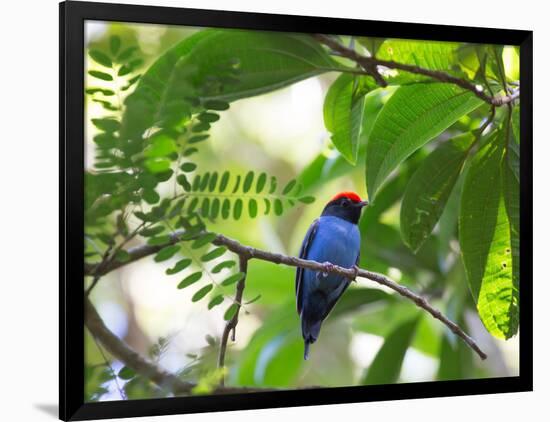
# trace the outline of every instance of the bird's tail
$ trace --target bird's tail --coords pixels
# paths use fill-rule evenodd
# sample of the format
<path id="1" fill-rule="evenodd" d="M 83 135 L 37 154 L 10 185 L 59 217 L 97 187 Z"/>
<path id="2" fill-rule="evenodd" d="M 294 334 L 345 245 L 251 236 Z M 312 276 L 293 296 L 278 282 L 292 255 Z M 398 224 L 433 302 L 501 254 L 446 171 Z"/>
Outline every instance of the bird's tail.
<path id="1" fill-rule="evenodd" d="M 310 345 L 314 343 L 317 339 L 320 332 L 321 325 L 322 321 L 311 321 L 306 318 L 302 314 L 302 333 L 304 340 L 304 360 L 307 360 L 309 356 L 309 351 Z"/>
<path id="2" fill-rule="evenodd" d="M 309 352 L 310 344 L 312 344 L 307 341 L 308 340 L 304 340 L 304 360 L 308 360 L 309 356 Z"/>

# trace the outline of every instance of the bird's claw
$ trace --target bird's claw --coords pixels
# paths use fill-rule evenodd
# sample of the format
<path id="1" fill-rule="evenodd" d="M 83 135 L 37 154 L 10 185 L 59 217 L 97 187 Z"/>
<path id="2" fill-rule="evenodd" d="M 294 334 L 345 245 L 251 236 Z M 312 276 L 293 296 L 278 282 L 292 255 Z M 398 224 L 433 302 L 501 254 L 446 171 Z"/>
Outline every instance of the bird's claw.
<path id="1" fill-rule="evenodd" d="M 327 261 L 322 264 L 323 266 L 323 276 L 326 277 L 329 275 L 327 274 L 331 272 L 334 270 L 335 266 L 335 265 Z"/>

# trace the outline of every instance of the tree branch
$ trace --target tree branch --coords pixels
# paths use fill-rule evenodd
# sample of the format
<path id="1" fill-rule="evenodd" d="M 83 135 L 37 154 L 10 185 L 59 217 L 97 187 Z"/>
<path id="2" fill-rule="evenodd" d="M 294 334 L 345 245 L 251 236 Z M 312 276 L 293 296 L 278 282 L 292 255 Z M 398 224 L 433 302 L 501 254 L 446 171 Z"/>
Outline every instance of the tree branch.
<path id="1" fill-rule="evenodd" d="M 485 102 L 494 106 L 502 106 L 510 103 L 519 98 L 520 93 L 519 88 L 515 90 L 509 95 L 495 97 L 486 94 L 483 90 L 479 90 L 472 82 L 451 75 L 442 71 L 436 70 L 432 70 L 413 65 L 378 59 L 374 57 L 369 57 L 362 55 L 351 49 L 341 44 L 329 36 L 321 34 L 317 34 L 313 37 L 340 55 L 349 59 L 360 65 L 366 71 L 373 76 L 379 85 L 385 87 L 387 83 L 376 70 L 377 66 L 382 66 L 390 69 L 394 69 L 406 71 L 410 73 L 426 76 L 442 82 L 454 84 L 462 88 L 470 91 Z"/>
<path id="2" fill-rule="evenodd" d="M 149 379 L 162 388 L 167 389 L 175 394 L 189 394 L 196 385 L 193 383 L 185 382 L 173 374 L 166 371 L 144 358 L 130 347 L 107 328 L 97 311 L 89 299 L 87 295 L 84 296 L 85 310 L 85 325 L 94 337 L 99 340 L 110 354 L 140 375 Z M 252 392 L 257 392 L 276 391 L 276 389 L 249 387 L 229 387 L 219 386 L 211 393 L 216 394 L 236 394 Z"/>
<path id="3" fill-rule="evenodd" d="M 452 332 L 460 338 L 484 360 L 488 356 L 480 349 L 476 342 L 455 323 L 442 314 L 439 310 L 435 308 L 423 297 L 383 275 L 363 269 L 349 269 L 337 266 L 334 266 L 328 271 L 354 280 L 358 276 L 368 279 L 391 289 L 410 300 L 447 326 Z M 235 240 L 219 234 L 212 243 L 219 246 L 224 246 L 244 259 L 258 259 L 274 263 L 326 272 L 327 268 L 321 263 L 276 253 L 265 251 L 244 245 Z M 95 265 L 85 265 L 85 274 L 90 275 L 99 274 L 103 275 L 113 270 L 155 253 L 167 245 L 179 242 L 184 234 L 185 230 L 177 230 L 170 235 L 170 241 L 165 244 L 154 246 L 146 245 L 128 249 L 129 259 L 123 262 L 117 261 L 112 261 L 98 270 Z"/>
<path id="4" fill-rule="evenodd" d="M 226 324 L 223 331 L 220 344 L 220 349 L 218 359 L 218 367 L 223 368 L 225 364 L 225 356 L 230 332 L 232 332 L 231 339 L 234 343 L 236 334 L 236 327 L 238 323 L 239 314 L 242 302 L 248 265 L 248 258 L 243 255 L 239 255 L 239 270 L 246 275 L 237 283 L 235 298 L 234 302 L 237 306 L 236 312 L 230 320 Z M 220 383 L 220 385 L 224 386 L 224 379 L 222 376 Z"/>

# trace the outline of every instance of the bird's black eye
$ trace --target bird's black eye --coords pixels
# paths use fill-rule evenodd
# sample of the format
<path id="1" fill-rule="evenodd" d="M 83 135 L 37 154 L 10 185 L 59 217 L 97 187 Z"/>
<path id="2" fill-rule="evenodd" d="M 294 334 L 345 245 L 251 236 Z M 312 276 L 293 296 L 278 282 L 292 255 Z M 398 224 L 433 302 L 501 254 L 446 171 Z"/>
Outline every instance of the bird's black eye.
<path id="1" fill-rule="evenodd" d="M 342 200 L 342 205 L 343 207 L 347 207 L 349 204 L 349 200 L 345 199 Z"/>

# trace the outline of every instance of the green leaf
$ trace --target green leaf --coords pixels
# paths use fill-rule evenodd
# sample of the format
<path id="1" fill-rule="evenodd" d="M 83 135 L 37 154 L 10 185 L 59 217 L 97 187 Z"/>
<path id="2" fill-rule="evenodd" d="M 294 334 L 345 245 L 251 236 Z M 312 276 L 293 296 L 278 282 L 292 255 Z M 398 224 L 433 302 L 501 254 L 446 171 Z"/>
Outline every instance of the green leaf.
<path id="1" fill-rule="evenodd" d="M 178 151 L 177 145 L 175 141 L 172 137 L 165 133 L 158 132 L 149 138 L 149 145 L 145 152 L 145 156 L 152 158 L 162 157 L 166 157 Z"/>
<path id="2" fill-rule="evenodd" d="M 218 174 L 217 172 L 213 172 L 210 178 L 209 182 L 208 189 L 210 192 L 214 192 L 214 190 L 215 190 L 218 178 Z"/>
<path id="3" fill-rule="evenodd" d="M 366 37 L 357 37 L 358 40 L 360 44 L 364 46 L 369 52 L 371 56 L 372 57 L 376 56 L 377 53 L 380 47 L 383 43 L 385 41 L 384 38 Z"/>
<path id="4" fill-rule="evenodd" d="M 225 101 L 215 100 L 208 100 L 210 101 L 206 101 L 204 105 L 206 109 L 218 111 L 223 111 L 229 109 L 229 105 L 230 104 Z"/>
<path id="5" fill-rule="evenodd" d="M 222 204 L 221 213 L 223 219 L 225 219 L 229 218 L 231 205 L 230 199 L 225 198 Z"/>
<path id="6" fill-rule="evenodd" d="M 278 198 L 277 197 L 274 201 L 274 210 L 276 215 L 278 216 L 282 215 L 283 211 L 283 206 L 282 201 Z"/>
<path id="7" fill-rule="evenodd" d="M 114 96 L 115 92 L 113 90 L 101 88 L 88 88 L 87 90 L 86 88 L 86 93 L 92 95 L 96 93 L 100 93 L 105 96 Z"/>
<path id="8" fill-rule="evenodd" d="M 206 254 L 201 257 L 201 261 L 206 262 L 213 260 L 221 256 L 225 253 L 227 249 L 223 246 L 220 246 L 210 251 Z"/>
<path id="9" fill-rule="evenodd" d="M 183 188 L 186 192 L 190 192 L 192 189 L 192 187 L 187 178 L 186 175 L 182 174 L 179 174 L 176 179 L 178 184 L 183 187 Z"/>
<path id="10" fill-rule="evenodd" d="M 410 180 L 405 191 L 401 206 L 400 217 L 401 232 L 404 243 L 416 253 L 430 234 L 439 220 L 462 169 L 470 148 L 475 140 L 474 134 L 468 133 L 449 140 L 445 141 L 426 158 Z"/>
<path id="11" fill-rule="evenodd" d="M 271 207 L 271 203 L 268 198 L 264 198 L 264 202 L 265 208 L 264 215 L 268 215 L 270 211 Z"/>
<path id="12" fill-rule="evenodd" d="M 238 82 L 225 85 L 223 92 L 215 96 L 217 100 L 233 101 L 240 98 L 254 96 L 280 88 L 323 72 L 328 68 L 340 67 L 315 40 L 308 36 L 293 34 L 266 32 L 256 32 L 236 30 L 207 30 L 208 36 L 203 36 L 185 59 L 186 63 L 195 65 L 197 69 L 196 74 L 197 79 L 202 82 L 211 72 L 212 62 L 221 67 L 225 64 L 225 72 L 237 71 Z"/>
<path id="13" fill-rule="evenodd" d="M 178 289 L 182 289 L 187 287 L 195 283 L 200 280 L 202 276 L 202 272 L 198 270 L 198 272 L 193 273 L 186 277 L 179 283 L 177 287 Z"/>
<path id="14" fill-rule="evenodd" d="M 228 277 L 224 280 L 223 280 L 221 284 L 224 286 L 228 286 L 240 281 L 244 279 L 246 275 L 245 273 L 241 272 L 239 272 Z"/>
<path id="15" fill-rule="evenodd" d="M 437 375 L 437 380 L 455 380 L 467 378 L 466 370 L 472 365 L 467 360 L 471 355 L 467 349 L 466 351 L 462 342 L 458 341 L 452 342 L 446 334 L 441 336 L 439 363 Z"/>
<path id="16" fill-rule="evenodd" d="M 220 118 L 219 114 L 213 113 L 206 112 L 199 114 L 198 119 L 198 120 L 205 123 L 212 123 L 218 121 Z"/>
<path id="17" fill-rule="evenodd" d="M 503 179 L 502 172 L 506 139 L 506 131 L 500 130 L 491 137 L 488 142 L 475 156 L 467 172 L 462 193 L 459 221 L 459 239 L 470 290 L 475 301 L 480 318 L 489 332 L 496 337 L 508 339 L 517 332 L 519 307 L 518 294 L 518 286 L 514 286 L 511 228 L 503 193 Z"/>
<path id="18" fill-rule="evenodd" d="M 221 202 L 219 198 L 215 198 L 212 200 L 212 204 L 210 208 L 210 218 L 214 220 L 217 218 L 220 211 L 220 204 Z"/>
<path id="19" fill-rule="evenodd" d="M 306 204 L 310 204 L 314 202 L 315 202 L 315 197 L 311 196 L 306 196 L 304 197 L 298 198 L 299 201 Z"/>
<path id="20" fill-rule="evenodd" d="M 142 193 L 142 198 L 149 204 L 157 204 L 160 199 L 160 195 L 153 189 L 144 189 Z"/>
<path id="21" fill-rule="evenodd" d="M 192 297 L 192 302 L 196 302 L 200 300 L 210 292 L 213 288 L 214 287 L 213 284 L 208 284 L 197 291 Z"/>
<path id="22" fill-rule="evenodd" d="M 188 144 L 193 144 L 201 142 L 209 138 L 210 135 L 206 134 L 202 134 L 204 135 L 197 135 L 190 138 L 189 137 Z"/>
<path id="23" fill-rule="evenodd" d="M 246 193 L 249 191 L 252 185 L 254 177 L 254 172 L 250 171 L 246 174 L 246 175 L 244 179 L 243 186 L 243 192 Z"/>
<path id="24" fill-rule="evenodd" d="M 296 185 L 297 181 L 294 179 L 293 179 L 289 181 L 283 189 L 282 194 L 282 195 L 286 195 L 289 194 Z"/>
<path id="25" fill-rule="evenodd" d="M 263 295 L 259 294 L 257 295 L 253 298 L 249 300 L 248 299 L 245 303 L 245 305 L 248 305 L 254 303 L 259 300 L 262 296 Z"/>
<path id="26" fill-rule="evenodd" d="M 368 139 L 366 161 L 366 174 L 369 197 L 373 201 L 376 192 L 391 172 L 412 153 L 438 135 L 464 115 L 479 107 L 484 102 L 470 92 L 450 84 L 438 83 L 427 83 L 404 86 L 397 89 L 381 111 L 378 116 Z"/>
<path id="27" fill-rule="evenodd" d="M 238 198 L 235 202 L 233 208 L 233 217 L 235 220 L 239 220 L 241 216 L 242 213 L 243 203 L 242 199 Z"/>
<path id="28" fill-rule="evenodd" d="M 155 158 L 150 158 L 145 161 L 145 166 L 149 172 L 155 174 L 164 173 L 170 170 L 171 161 L 169 158 L 159 157 L 153 157 Z"/>
<path id="29" fill-rule="evenodd" d="M 123 62 L 129 59 L 138 49 L 136 46 L 131 46 L 124 50 L 118 55 L 117 60 L 121 62 Z"/>
<path id="30" fill-rule="evenodd" d="M 230 175 L 229 171 L 225 171 L 222 175 L 220 181 L 219 188 L 218 188 L 220 193 L 223 193 L 225 190 L 228 184 Z"/>
<path id="31" fill-rule="evenodd" d="M 180 250 L 180 246 L 178 245 L 170 245 L 163 248 L 155 255 L 154 260 L 156 262 L 161 262 L 167 260 L 171 258 Z"/>
<path id="32" fill-rule="evenodd" d="M 514 140 L 519 146 L 520 140 L 520 108 L 519 106 L 515 106 L 514 108 L 513 106 L 512 117 L 511 122 L 514 139 Z"/>
<path id="33" fill-rule="evenodd" d="M 357 161 L 359 137 L 360 133 L 364 107 L 364 95 L 354 99 L 354 94 L 356 82 L 356 78 L 352 75 L 348 73 L 342 73 L 334 82 L 330 87 L 326 95 L 324 104 L 323 113 L 325 126 L 332 134 L 331 138 L 334 145 L 347 161 L 354 165 Z"/>
<path id="34" fill-rule="evenodd" d="M 104 72 L 94 70 L 90 70 L 89 72 L 88 70 L 88 74 L 98 79 L 104 80 L 107 81 L 112 81 L 113 79 L 113 77 L 111 75 Z"/>
<path id="35" fill-rule="evenodd" d="M 160 236 L 154 236 L 150 238 L 147 240 L 147 244 L 153 246 L 163 245 L 171 240 L 171 237 L 168 235 L 164 235 Z"/>
<path id="36" fill-rule="evenodd" d="M 202 175 L 201 180 L 199 187 L 199 189 L 202 193 L 203 192 L 208 188 L 210 179 L 210 172 L 207 172 Z"/>
<path id="37" fill-rule="evenodd" d="M 95 61 L 100 64 L 106 67 L 112 67 L 112 62 L 108 55 L 98 50 L 90 50 L 89 53 L 90 57 Z"/>
<path id="38" fill-rule="evenodd" d="M 230 268 L 234 267 L 236 264 L 236 262 L 231 260 L 227 260 L 229 261 L 224 261 L 218 264 L 214 267 L 212 268 L 211 272 L 215 274 L 221 272 L 223 269 Z"/>
<path id="39" fill-rule="evenodd" d="M 207 233 L 194 240 L 194 241 L 191 246 L 193 249 L 197 249 L 202 247 L 210 243 L 217 237 L 216 233 Z"/>
<path id="40" fill-rule="evenodd" d="M 193 126 L 191 130 L 193 133 L 204 132 L 208 131 L 210 129 L 210 125 L 207 123 L 199 123 L 194 126 Z"/>
<path id="41" fill-rule="evenodd" d="M 270 186 L 269 193 L 272 194 L 276 191 L 277 187 L 277 178 L 273 176 L 272 175 L 270 182 Z"/>
<path id="42" fill-rule="evenodd" d="M 118 35 L 114 35 L 110 37 L 110 50 L 112 54 L 116 55 L 120 49 L 121 43 L 120 37 Z"/>
<path id="43" fill-rule="evenodd" d="M 210 205 L 210 198 L 204 198 L 202 203 L 201 210 L 201 215 L 205 217 L 206 217 L 209 215 Z"/>
<path id="44" fill-rule="evenodd" d="M 132 369 L 126 366 L 123 366 L 118 373 L 118 377 L 124 380 L 129 380 L 135 377 L 136 375 L 135 371 Z"/>
<path id="45" fill-rule="evenodd" d="M 224 314 L 224 320 L 228 321 L 232 319 L 235 315 L 239 308 L 239 306 L 237 303 L 233 303 L 226 311 Z"/>
<path id="46" fill-rule="evenodd" d="M 130 255 L 126 250 L 122 249 L 116 252 L 115 259 L 120 262 L 126 262 L 130 259 Z"/>
<path id="47" fill-rule="evenodd" d="M 99 129 L 105 132 L 111 133 L 116 131 L 120 128 L 120 124 L 116 119 L 110 118 L 102 118 L 100 119 L 91 119 L 91 122 Z"/>
<path id="48" fill-rule="evenodd" d="M 132 68 L 131 67 L 127 65 L 122 65 L 124 66 L 121 66 L 117 73 L 117 76 L 123 76 L 127 75 L 132 72 Z"/>
<path id="49" fill-rule="evenodd" d="M 190 172 L 194 171 L 197 167 L 198 166 L 194 163 L 190 162 L 185 162 L 187 163 L 183 163 L 180 167 L 181 171 L 186 172 Z"/>
<path id="50" fill-rule="evenodd" d="M 209 310 L 222 303 L 223 303 L 224 299 L 223 295 L 220 294 L 212 298 L 208 304 L 208 308 Z"/>
<path id="51" fill-rule="evenodd" d="M 453 65 L 456 64 L 456 56 L 455 52 L 460 44 L 452 42 L 426 41 L 419 42 L 415 40 L 389 39 L 384 41 L 378 50 L 376 55 L 378 59 L 398 62 L 417 66 L 432 70 L 450 70 Z"/>
<path id="52" fill-rule="evenodd" d="M 258 207 L 257 202 L 254 198 L 250 198 L 248 202 L 248 209 L 249 215 L 251 218 L 255 218 L 257 215 Z"/>
<path id="53" fill-rule="evenodd" d="M 172 275 L 177 273 L 187 268 L 192 262 L 192 260 L 188 258 L 184 258 L 176 263 L 173 267 L 166 270 L 166 274 L 168 275 Z"/>
<path id="54" fill-rule="evenodd" d="M 398 326 L 387 336 L 383 345 L 377 353 L 366 374 L 361 383 L 367 385 L 378 384 L 392 384 L 398 381 L 399 376 L 405 354 L 413 338 L 420 316 L 417 315 L 413 318 L 406 321 Z"/>
<path id="55" fill-rule="evenodd" d="M 151 126 L 167 126 L 180 124 L 194 112 L 193 99 L 200 97 L 205 108 L 212 110 L 227 110 L 228 102 L 269 92 L 332 69 L 340 67 L 311 36 L 304 35 L 236 30 L 206 29 L 189 36 L 162 55 L 141 77 L 134 91 L 125 101 L 122 139 L 140 138 Z M 215 92 L 203 92 L 213 74 L 219 76 L 238 77 L 237 83 L 223 84 L 223 89 Z"/>
<path id="56" fill-rule="evenodd" d="M 151 222 L 155 220 L 151 215 L 150 213 L 146 213 L 139 211 L 137 211 L 133 213 L 136 217 L 145 222 Z"/>
<path id="57" fill-rule="evenodd" d="M 262 172 L 259 176 L 257 180 L 256 187 L 256 193 L 261 193 L 264 188 L 266 184 L 267 178 L 267 176 L 265 172 Z"/>

